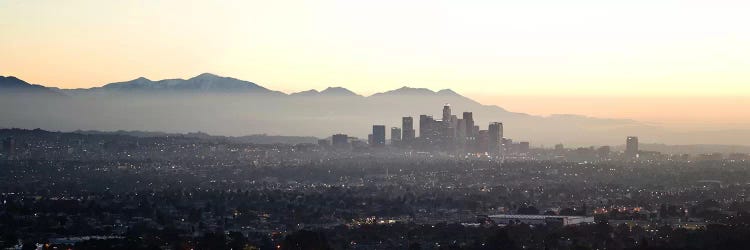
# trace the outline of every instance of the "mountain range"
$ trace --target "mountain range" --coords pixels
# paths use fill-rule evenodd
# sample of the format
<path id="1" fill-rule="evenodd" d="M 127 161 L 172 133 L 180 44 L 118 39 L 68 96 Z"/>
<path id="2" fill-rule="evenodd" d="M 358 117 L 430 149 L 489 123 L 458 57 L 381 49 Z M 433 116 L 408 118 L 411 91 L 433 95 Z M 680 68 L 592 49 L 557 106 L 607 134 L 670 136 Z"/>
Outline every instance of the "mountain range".
<path id="1" fill-rule="evenodd" d="M 31 84 L 12 76 L 0 78 L 0 127 L 38 128 L 63 131 L 86 130 L 114 131 L 123 130 L 158 131 L 177 133 L 203 131 L 210 134 L 234 136 L 263 133 L 285 135 L 327 137 L 336 132 L 365 138 L 373 124 L 400 127 L 402 116 L 413 116 L 417 121 L 420 114 L 428 114 L 440 118 L 443 104 L 449 103 L 454 114 L 460 117 L 463 111 L 473 112 L 475 123 L 485 129 L 490 122 L 500 121 L 505 124 L 505 137 L 519 141 L 530 141 L 535 145 L 551 145 L 561 143 L 572 145 L 620 145 L 628 135 L 640 135 L 641 141 L 677 144 L 736 144 L 747 145 L 750 141 L 750 131 L 701 131 L 679 132 L 628 119 L 608 119 L 571 115 L 536 116 L 506 110 L 495 105 L 484 105 L 448 89 L 436 91 L 424 88 L 404 87 L 367 96 L 360 95 L 342 87 L 330 87 L 320 91 L 314 89 L 289 94 L 269 89 L 252 82 L 206 73 L 187 79 L 169 79 L 154 81 L 142 77 L 130 81 L 111 83 L 98 87 L 83 89 L 60 89 Z"/>

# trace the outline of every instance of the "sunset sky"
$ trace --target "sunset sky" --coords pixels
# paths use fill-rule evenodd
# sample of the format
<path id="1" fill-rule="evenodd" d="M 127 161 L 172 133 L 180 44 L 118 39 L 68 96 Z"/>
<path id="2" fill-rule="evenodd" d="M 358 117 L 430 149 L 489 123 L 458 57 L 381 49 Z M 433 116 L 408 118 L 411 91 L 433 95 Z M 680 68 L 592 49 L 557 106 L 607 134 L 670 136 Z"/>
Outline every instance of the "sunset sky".
<path id="1" fill-rule="evenodd" d="M 672 127 L 721 129 L 750 128 L 750 1 L 737 0 L 625 1 L 350 1 L 48 1 L 0 0 L 0 75 L 12 75 L 33 83 L 63 88 L 91 87 L 143 76 L 153 80 L 168 78 L 187 78 L 206 72 L 252 81 L 268 88 L 289 92 L 343 86 L 364 95 L 405 86 L 424 87 L 435 90 L 449 88 L 483 103 L 498 105 L 513 111 L 537 114 L 569 113 L 614 118 L 630 118 Z"/>

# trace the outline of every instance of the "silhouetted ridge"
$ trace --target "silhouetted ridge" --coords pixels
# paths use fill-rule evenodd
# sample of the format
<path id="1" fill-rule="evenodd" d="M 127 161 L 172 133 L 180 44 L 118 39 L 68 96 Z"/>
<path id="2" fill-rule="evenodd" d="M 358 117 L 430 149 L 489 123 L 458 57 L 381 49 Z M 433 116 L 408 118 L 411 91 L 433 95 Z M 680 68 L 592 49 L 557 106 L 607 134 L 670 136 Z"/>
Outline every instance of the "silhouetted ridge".
<path id="1" fill-rule="evenodd" d="M 293 93 L 289 95 L 292 96 L 308 96 L 306 97 L 315 96 L 337 96 L 341 97 L 346 96 L 361 96 L 345 88 L 341 87 L 328 87 L 322 91 L 318 91 L 314 89 Z"/>
<path id="2" fill-rule="evenodd" d="M 401 95 L 434 95 L 437 93 L 433 91 L 426 88 L 413 88 L 404 86 L 398 89 L 388 91 L 374 94 L 373 96 L 380 96 Z"/>
<path id="3" fill-rule="evenodd" d="M 310 89 L 312 90 L 303 91 L 290 94 L 292 96 L 316 96 L 320 94 L 321 93 L 314 89 Z"/>
<path id="4" fill-rule="evenodd" d="M 174 92 L 183 91 L 201 92 L 238 93 L 254 93 L 263 94 L 278 93 L 278 92 L 267 89 L 252 82 L 237 79 L 229 77 L 223 77 L 208 73 L 204 73 L 186 80 L 182 79 L 168 79 L 156 81 L 152 81 L 146 78 L 142 77 L 126 82 L 120 82 L 108 84 L 98 89 L 113 91 L 144 91 L 148 92 L 159 91 L 170 91 Z"/>
<path id="5" fill-rule="evenodd" d="M 0 76 L 0 94 L 39 94 L 54 95 L 56 96 L 60 94 L 41 85 L 31 84 L 16 77 L 12 76 Z"/>
<path id="6" fill-rule="evenodd" d="M 359 96 L 359 95 L 345 88 L 341 87 L 329 87 L 319 93 L 326 95 L 346 96 Z"/>
<path id="7" fill-rule="evenodd" d="M 438 91 L 437 94 L 442 95 L 456 96 L 460 96 L 459 94 L 450 89 L 445 89 Z"/>
<path id="8" fill-rule="evenodd" d="M 233 79 L 235 78 L 225 77 L 220 76 L 210 73 L 203 73 L 189 79 L 209 79 L 224 78 Z"/>

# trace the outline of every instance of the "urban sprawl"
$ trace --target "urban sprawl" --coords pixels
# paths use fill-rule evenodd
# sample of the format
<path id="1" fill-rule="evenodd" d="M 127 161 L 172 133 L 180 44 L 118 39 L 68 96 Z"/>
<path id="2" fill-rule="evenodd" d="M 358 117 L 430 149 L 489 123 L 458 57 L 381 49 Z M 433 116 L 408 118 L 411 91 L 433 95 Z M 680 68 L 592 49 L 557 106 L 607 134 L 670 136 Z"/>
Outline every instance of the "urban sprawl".
<path id="1" fill-rule="evenodd" d="M 750 185 L 750 157 L 746 154 L 670 154 L 639 150 L 638 137 L 626 137 L 624 150 L 614 150 L 607 146 L 567 148 L 560 144 L 552 148 L 538 148 L 503 137 L 503 123 L 493 122 L 484 130 L 475 124 L 471 112 L 464 112 L 460 118 L 451 114 L 451 106 L 445 105 L 440 120 L 421 114 L 416 134 L 412 117 L 403 117 L 401 128 L 390 128 L 390 140 L 386 140 L 386 126 L 375 125 L 367 141 L 338 133 L 317 143 L 259 144 L 237 138 L 194 134 L 147 135 L 95 132 L 52 132 L 43 130 L 0 129 L 0 247 L 4 249 L 746 249 L 750 244 L 750 203 L 746 199 Z"/>

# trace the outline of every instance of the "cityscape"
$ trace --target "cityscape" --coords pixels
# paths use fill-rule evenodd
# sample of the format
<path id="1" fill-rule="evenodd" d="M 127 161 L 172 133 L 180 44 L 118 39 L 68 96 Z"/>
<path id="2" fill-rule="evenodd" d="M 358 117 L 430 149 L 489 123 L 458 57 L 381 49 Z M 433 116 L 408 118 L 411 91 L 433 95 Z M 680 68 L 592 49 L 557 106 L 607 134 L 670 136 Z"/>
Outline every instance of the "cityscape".
<path id="1" fill-rule="evenodd" d="M 442 109 L 442 119 L 435 119 L 429 115 L 420 115 L 418 121 L 419 135 L 417 136 L 414 124 L 414 118 L 410 116 L 402 117 L 402 127 L 390 127 L 390 140 L 386 140 L 386 125 L 372 125 L 372 133 L 368 135 L 367 144 L 371 147 L 384 147 L 388 141 L 390 146 L 407 150 L 414 150 L 428 152 L 438 151 L 456 154 L 484 154 L 495 158 L 500 157 L 503 149 L 503 144 L 507 142 L 510 146 L 511 141 L 503 138 L 503 124 L 498 122 L 490 123 L 487 130 L 480 130 L 480 126 L 474 124 L 472 112 L 463 112 L 462 118 L 452 115 L 451 106 L 447 103 Z M 345 134 L 336 134 L 331 137 L 331 141 L 323 140 L 319 141 L 320 146 L 325 146 L 329 144 L 333 147 L 339 149 L 346 149 L 361 146 L 356 144 L 361 143 L 357 138 L 350 138 Z M 529 142 L 522 142 L 526 147 L 528 151 Z"/>
<path id="2" fill-rule="evenodd" d="M 491 122 L 485 130 L 474 124 L 471 112 L 463 112 L 461 119 L 451 113 L 451 105 L 444 105 L 441 120 L 421 114 L 416 132 L 412 116 L 402 117 L 403 127 L 393 127 L 387 141 L 385 125 L 374 125 L 367 141 L 339 133 L 313 143 L 286 144 L 282 143 L 258 144 L 227 137 L 202 134 L 146 134 L 88 131 L 63 132 L 17 129 L 0 129 L 2 139 L 0 228 L 5 249 L 103 249 L 524 249 L 624 249 L 678 247 L 712 248 L 716 243 L 740 249 L 750 226 L 750 202 L 744 200 L 750 189 L 750 155 L 743 153 L 726 154 L 668 154 L 639 150 L 638 136 L 625 137 L 623 151 L 612 150 L 611 146 L 566 148 L 561 143 L 551 148 L 532 148 L 528 142 L 515 142 L 503 136 L 503 123 Z"/>
<path id="3" fill-rule="evenodd" d="M 654 151 L 643 151 L 639 150 L 638 136 L 628 136 L 625 141 L 625 148 L 623 152 L 612 152 L 611 146 L 589 147 L 581 147 L 567 153 L 563 144 L 556 144 L 553 150 L 532 150 L 528 141 L 513 142 L 512 139 L 503 137 L 503 122 L 492 122 L 488 125 L 486 130 L 482 130 L 479 125 L 475 125 L 472 112 L 462 112 L 462 118 L 452 115 L 451 106 L 447 103 L 442 110 L 442 120 L 436 120 L 430 115 L 419 115 L 419 137 L 414 128 L 414 118 L 410 116 L 402 117 L 402 127 L 390 127 L 390 138 L 386 140 L 386 125 L 373 125 L 370 133 L 366 142 L 356 137 L 350 137 L 345 134 L 334 134 L 328 139 L 318 140 L 318 146 L 341 151 L 361 150 L 367 147 L 374 149 L 383 148 L 387 146 L 391 147 L 393 152 L 407 151 L 411 154 L 417 153 L 441 153 L 455 157 L 483 157 L 500 161 L 509 160 L 566 160 L 580 162 L 590 162 L 612 160 L 655 160 L 678 159 L 686 160 L 690 159 L 690 154 L 667 155 Z M 741 160 L 748 158 L 747 154 L 735 153 L 728 156 L 732 159 Z M 695 157 L 722 159 L 722 154 L 702 154 Z"/>
<path id="4" fill-rule="evenodd" d="M 750 250 L 750 91 L 750 1 L 587 1 L 424 1 L 258 0 L 226 1 L 0 0 L 0 250 L 619 250 Z"/>

